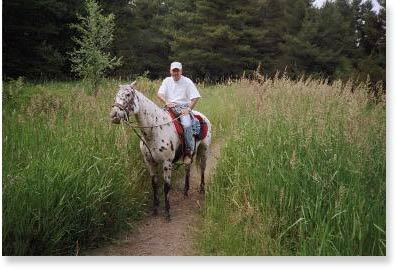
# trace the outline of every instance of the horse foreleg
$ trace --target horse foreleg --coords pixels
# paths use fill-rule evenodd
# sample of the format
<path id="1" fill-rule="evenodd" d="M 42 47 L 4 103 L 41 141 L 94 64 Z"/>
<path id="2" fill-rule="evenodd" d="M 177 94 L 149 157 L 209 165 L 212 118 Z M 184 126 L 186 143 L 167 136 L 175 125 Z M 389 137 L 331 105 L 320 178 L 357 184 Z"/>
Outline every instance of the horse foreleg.
<path id="1" fill-rule="evenodd" d="M 189 185 L 191 165 L 187 165 L 185 171 L 186 172 L 185 179 L 184 193 L 184 197 L 188 197 Z"/>
<path id="2" fill-rule="evenodd" d="M 169 161 L 167 161 L 163 163 L 163 168 L 164 184 L 164 188 L 165 208 L 165 216 L 168 221 L 170 221 L 170 209 L 169 196 L 169 192 L 171 188 L 171 175 L 172 163 Z"/>
<path id="3" fill-rule="evenodd" d="M 143 158 L 146 165 L 148 169 L 151 179 L 153 191 L 153 215 L 157 215 L 158 213 L 158 208 L 160 203 L 159 198 L 158 190 L 159 186 L 159 179 L 156 173 L 156 164 L 152 158 L 149 152 L 143 143 L 141 141 L 140 146 L 141 150 L 143 154 Z"/>

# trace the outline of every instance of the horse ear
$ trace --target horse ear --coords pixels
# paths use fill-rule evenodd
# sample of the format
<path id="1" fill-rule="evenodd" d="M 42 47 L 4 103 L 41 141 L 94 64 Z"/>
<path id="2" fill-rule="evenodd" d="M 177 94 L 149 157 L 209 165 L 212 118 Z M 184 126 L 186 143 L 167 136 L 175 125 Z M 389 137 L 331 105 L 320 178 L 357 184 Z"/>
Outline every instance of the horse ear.
<path id="1" fill-rule="evenodd" d="M 133 81 L 130 86 L 134 89 L 135 89 L 137 83 L 135 79 L 134 83 Z"/>

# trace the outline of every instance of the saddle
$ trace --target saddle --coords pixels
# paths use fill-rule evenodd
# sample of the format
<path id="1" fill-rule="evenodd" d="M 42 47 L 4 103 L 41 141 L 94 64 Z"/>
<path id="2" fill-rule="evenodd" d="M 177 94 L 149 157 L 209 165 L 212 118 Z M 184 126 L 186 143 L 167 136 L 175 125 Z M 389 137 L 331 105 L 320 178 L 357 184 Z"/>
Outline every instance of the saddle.
<path id="1" fill-rule="evenodd" d="M 173 119 L 177 118 L 177 117 L 173 110 L 169 108 L 167 108 L 167 111 L 170 115 L 173 121 L 173 123 L 177 132 L 178 135 L 181 140 L 181 141 L 184 145 L 184 130 L 182 125 L 180 121 L 180 119 L 176 120 Z M 207 134 L 208 130 L 208 128 L 207 124 L 201 116 L 193 113 L 193 116 L 199 121 L 200 125 L 200 131 L 198 135 L 194 135 L 195 139 L 198 141 L 199 141 L 205 138 Z"/>

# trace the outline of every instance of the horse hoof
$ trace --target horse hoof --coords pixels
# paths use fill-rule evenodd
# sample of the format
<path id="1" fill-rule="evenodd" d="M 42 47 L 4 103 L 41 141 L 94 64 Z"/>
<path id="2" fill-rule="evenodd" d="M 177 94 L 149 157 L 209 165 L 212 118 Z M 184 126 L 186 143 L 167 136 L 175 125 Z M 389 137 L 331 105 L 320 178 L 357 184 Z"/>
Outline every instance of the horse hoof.
<path id="1" fill-rule="evenodd" d="M 184 197 L 185 199 L 188 198 L 188 192 L 185 191 L 184 193 Z"/>
<path id="2" fill-rule="evenodd" d="M 199 193 L 201 194 L 205 194 L 205 189 L 204 188 L 200 188 Z"/>
<path id="3" fill-rule="evenodd" d="M 165 216 L 165 220 L 168 222 L 172 221 L 171 220 L 171 218 L 170 214 L 168 214 Z"/>

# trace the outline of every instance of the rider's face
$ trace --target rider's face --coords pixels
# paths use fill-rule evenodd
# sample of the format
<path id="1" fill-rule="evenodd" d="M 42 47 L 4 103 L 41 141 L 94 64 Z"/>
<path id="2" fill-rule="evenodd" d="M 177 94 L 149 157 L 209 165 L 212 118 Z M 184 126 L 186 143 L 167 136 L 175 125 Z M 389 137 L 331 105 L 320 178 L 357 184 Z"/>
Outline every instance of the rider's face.
<path id="1" fill-rule="evenodd" d="M 175 69 L 170 70 L 170 73 L 172 77 L 175 80 L 173 81 L 177 81 L 181 78 L 182 70 L 177 68 L 173 68 Z"/>

